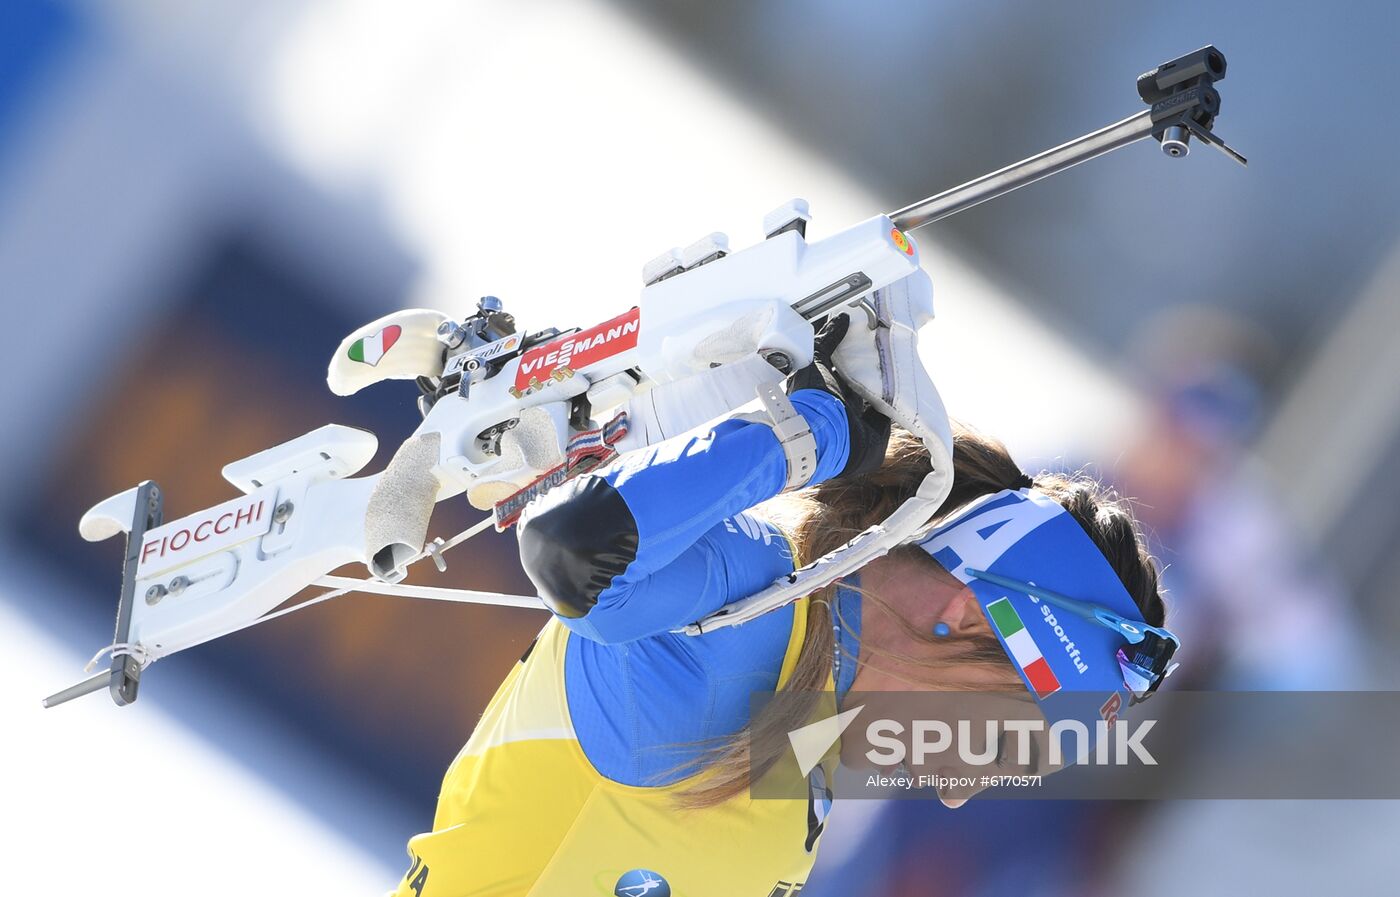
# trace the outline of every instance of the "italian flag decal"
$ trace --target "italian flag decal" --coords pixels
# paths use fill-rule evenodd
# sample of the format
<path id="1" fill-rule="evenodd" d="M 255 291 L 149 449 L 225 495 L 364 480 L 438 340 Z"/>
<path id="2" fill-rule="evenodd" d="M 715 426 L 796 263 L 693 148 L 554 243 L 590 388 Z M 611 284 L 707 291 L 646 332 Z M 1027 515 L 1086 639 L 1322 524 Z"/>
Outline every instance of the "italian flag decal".
<path id="1" fill-rule="evenodd" d="M 376 366 L 380 360 L 401 336 L 402 328 L 398 325 L 389 325 L 378 332 L 365 337 L 353 343 L 348 350 L 348 357 L 354 361 Z"/>
<path id="2" fill-rule="evenodd" d="M 1043 698 L 1061 689 L 1061 684 L 1028 631 L 1008 598 L 1003 597 L 987 605 L 988 614 L 1007 647 L 1015 664 L 1019 667 L 1038 698 Z"/>

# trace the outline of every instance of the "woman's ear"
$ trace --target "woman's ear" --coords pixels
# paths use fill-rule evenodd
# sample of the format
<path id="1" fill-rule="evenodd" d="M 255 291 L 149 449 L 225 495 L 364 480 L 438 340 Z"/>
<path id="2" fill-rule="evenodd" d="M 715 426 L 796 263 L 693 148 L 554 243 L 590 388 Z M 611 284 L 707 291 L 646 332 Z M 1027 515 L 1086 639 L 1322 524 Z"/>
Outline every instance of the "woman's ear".
<path id="1" fill-rule="evenodd" d="M 964 585 L 951 599 L 937 621 L 946 624 L 950 635 L 965 636 L 989 630 L 986 619 L 980 605 L 970 587 Z"/>

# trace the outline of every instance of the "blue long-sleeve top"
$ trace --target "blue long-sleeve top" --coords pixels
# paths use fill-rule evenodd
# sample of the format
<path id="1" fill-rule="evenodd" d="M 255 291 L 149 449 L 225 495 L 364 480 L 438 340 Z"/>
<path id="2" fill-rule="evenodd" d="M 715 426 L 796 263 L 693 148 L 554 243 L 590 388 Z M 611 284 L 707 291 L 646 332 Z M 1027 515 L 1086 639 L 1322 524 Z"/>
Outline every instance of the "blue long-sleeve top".
<path id="1" fill-rule="evenodd" d="M 629 785 L 663 785 L 692 773 L 699 754 L 746 726 L 752 693 L 775 691 L 794 616 L 792 604 L 742 625 L 691 637 L 674 631 L 758 590 L 794 569 L 794 557 L 783 533 L 748 510 L 782 491 L 787 461 L 772 429 L 760 423 L 728 419 L 702 435 L 676 438 L 629 454 L 601 471 L 581 476 L 532 503 L 521 518 L 519 534 L 523 566 L 549 605 L 572 634 L 565 657 L 565 691 L 575 733 L 586 755 L 600 774 Z M 790 398 L 813 432 L 817 445 L 817 467 L 810 485 L 832 477 L 848 462 L 848 431 L 845 408 L 835 397 L 817 390 L 797 390 Z M 858 594 L 842 589 L 840 617 L 848 623 L 836 632 L 846 654 L 836 686 L 843 693 L 854 674 L 859 613 Z"/>

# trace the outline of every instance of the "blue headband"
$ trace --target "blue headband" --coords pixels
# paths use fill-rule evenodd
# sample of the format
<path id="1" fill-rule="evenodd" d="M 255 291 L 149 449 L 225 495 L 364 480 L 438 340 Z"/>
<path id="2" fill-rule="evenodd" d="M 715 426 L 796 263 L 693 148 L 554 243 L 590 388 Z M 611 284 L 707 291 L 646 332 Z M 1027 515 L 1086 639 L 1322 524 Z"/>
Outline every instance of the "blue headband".
<path id="1" fill-rule="evenodd" d="M 1057 501 L 1032 489 L 1002 491 L 979 499 L 918 542 L 944 569 L 972 589 L 1000 643 L 1051 725 L 1065 719 L 1079 720 L 1093 734 L 1100 719 L 1112 723 L 1130 703 L 1134 690 L 1124 678 L 1131 668 L 1120 662 L 1122 651 L 1138 629 L 1164 636 L 1175 643 L 1175 637 L 1142 621 L 1142 613 L 1101 551 L 1079 524 Z M 1098 607 L 1099 617 L 1066 609 L 1063 601 L 1049 601 L 1016 587 L 1020 583 Z M 1115 618 L 1120 625 L 1115 630 L 1103 618 Z M 997 583 L 972 573 L 987 573 Z"/>

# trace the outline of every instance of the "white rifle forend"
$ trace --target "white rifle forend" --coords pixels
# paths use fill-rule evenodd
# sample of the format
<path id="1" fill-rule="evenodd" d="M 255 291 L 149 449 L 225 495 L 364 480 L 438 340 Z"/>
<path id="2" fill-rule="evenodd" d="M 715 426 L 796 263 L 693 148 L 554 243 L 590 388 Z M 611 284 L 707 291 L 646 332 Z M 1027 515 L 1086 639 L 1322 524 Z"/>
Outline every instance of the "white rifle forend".
<path id="1" fill-rule="evenodd" d="M 906 277 L 918 269 L 917 247 L 882 214 L 818 242 L 808 243 L 798 228 L 778 232 L 759 244 L 676 273 L 643 288 L 641 303 L 642 328 L 638 349 L 639 367 L 656 382 L 675 380 L 757 353 L 769 357 L 782 353 L 793 370 L 811 362 L 814 319 L 851 304 L 869 292 Z"/>

